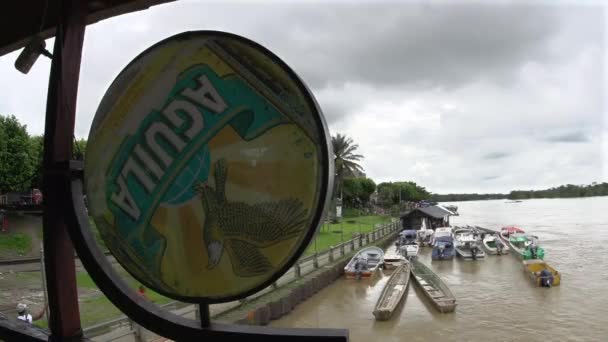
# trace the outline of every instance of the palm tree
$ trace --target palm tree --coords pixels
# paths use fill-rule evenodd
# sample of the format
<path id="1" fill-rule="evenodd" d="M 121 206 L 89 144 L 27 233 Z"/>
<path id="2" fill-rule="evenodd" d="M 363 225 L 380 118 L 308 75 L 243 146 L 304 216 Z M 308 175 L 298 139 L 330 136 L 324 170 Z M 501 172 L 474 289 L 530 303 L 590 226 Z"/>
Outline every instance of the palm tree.
<path id="1" fill-rule="evenodd" d="M 336 136 L 332 136 L 332 144 L 334 153 L 334 157 L 336 176 L 336 194 L 340 192 L 340 199 L 342 199 L 342 190 L 344 177 L 355 176 L 357 172 L 362 172 L 363 168 L 358 163 L 364 156 L 355 153 L 359 146 L 350 138 L 345 135 L 337 134 Z"/>

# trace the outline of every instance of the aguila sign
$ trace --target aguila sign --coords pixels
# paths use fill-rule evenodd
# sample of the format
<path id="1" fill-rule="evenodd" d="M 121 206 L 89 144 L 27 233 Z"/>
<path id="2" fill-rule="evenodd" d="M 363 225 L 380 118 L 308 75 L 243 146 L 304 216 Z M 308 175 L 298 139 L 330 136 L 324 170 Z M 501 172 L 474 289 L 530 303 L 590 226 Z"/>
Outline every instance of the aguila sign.
<path id="1" fill-rule="evenodd" d="M 85 183 L 90 212 L 106 245 L 124 268 L 142 283 L 170 297 L 187 301 L 220 302 L 239 298 L 261 289 L 277 279 L 301 255 L 318 227 L 330 191 L 333 172 L 327 132 L 323 117 L 310 91 L 291 69 L 276 56 L 258 44 L 241 37 L 221 32 L 200 31 L 180 34 L 159 42 L 139 55 L 120 73 L 107 91 L 96 113 L 88 141 L 85 165 Z"/>

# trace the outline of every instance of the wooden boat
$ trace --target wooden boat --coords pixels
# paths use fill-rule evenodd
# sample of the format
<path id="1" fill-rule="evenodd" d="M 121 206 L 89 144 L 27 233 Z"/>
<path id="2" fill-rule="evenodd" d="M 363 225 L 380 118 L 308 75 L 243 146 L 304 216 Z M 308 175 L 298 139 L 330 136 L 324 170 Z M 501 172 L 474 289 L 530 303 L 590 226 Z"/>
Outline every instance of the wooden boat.
<path id="1" fill-rule="evenodd" d="M 442 313 L 446 313 L 453 312 L 456 307 L 456 300 L 452 293 L 444 282 L 430 269 L 422 263 L 418 261 L 413 261 L 411 269 L 412 275 L 414 276 L 414 280 L 421 288 L 425 294 L 436 308 L 436 309 Z"/>
<path id="2" fill-rule="evenodd" d="M 454 235 L 454 245 L 457 255 L 461 257 L 465 260 L 476 260 L 485 258 L 485 252 L 482 250 L 478 235 L 475 230 L 469 227 L 459 227 L 454 229 L 453 233 Z"/>
<path id="3" fill-rule="evenodd" d="M 497 236 L 493 234 L 487 234 L 482 241 L 482 245 L 484 249 L 488 254 L 496 255 L 509 254 L 509 247 Z M 499 243 L 497 248 L 497 242 Z"/>
<path id="4" fill-rule="evenodd" d="M 398 268 L 401 265 L 406 261 L 406 259 L 400 252 L 398 248 L 400 247 L 396 246 L 392 248 L 391 248 L 385 253 L 384 258 L 384 264 L 383 268 L 389 270 Z"/>
<path id="5" fill-rule="evenodd" d="M 410 264 L 407 262 L 400 265 L 392 274 L 384 288 L 378 300 L 374 309 L 373 314 L 377 320 L 382 320 L 380 321 L 389 320 L 398 305 L 403 299 L 408 288 L 410 276 Z"/>
<path id="6" fill-rule="evenodd" d="M 524 272 L 528 274 L 534 285 L 538 287 L 547 287 L 556 286 L 560 285 L 561 281 L 561 274 L 555 269 L 542 260 L 536 259 L 530 260 L 523 260 Z"/>
<path id="7" fill-rule="evenodd" d="M 384 256 L 383 250 L 379 247 L 371 246 L 372 247 L 367 247 L 357 252 L 345 267 L 344 270 L 345 274 L 348 279 L 371 278 L 377 274 L 380 266 L 383 262 Z"/>

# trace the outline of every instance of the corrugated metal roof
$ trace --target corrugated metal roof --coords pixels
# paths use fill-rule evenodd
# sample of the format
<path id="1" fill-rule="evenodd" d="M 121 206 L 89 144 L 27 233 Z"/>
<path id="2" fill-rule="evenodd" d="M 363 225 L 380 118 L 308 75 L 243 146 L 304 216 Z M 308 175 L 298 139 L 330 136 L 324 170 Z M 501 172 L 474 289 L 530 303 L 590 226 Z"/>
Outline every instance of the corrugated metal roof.
<path id="1" fill-rule="evenodd" d="M 444 217 L 452 214 L 450 211 L 440 206 L 428 206 L 430 207 L 418 208 L 418 210 L 426 214 L 435 218 L 444 218 Z"/>
<path id="2" fill-rule="evenodd" d="M 435 205 L 434 206 L 430 206 L 426 207 L 418 208 L 406 214 L 402 215 L 402 217 L 406 217 L 408 216 L 412 213 L 417 211 L 422 213 L 428 216 L 439 219 L 447 216 L 454 215 L 452 212 L 441 206 Z"/>

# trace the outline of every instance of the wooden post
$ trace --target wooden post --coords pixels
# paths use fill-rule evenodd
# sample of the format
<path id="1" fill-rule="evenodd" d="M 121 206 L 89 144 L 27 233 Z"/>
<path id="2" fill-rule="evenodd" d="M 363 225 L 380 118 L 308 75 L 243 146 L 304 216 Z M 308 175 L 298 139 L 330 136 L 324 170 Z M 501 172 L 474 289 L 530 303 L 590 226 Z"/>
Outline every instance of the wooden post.
<path id="1" fill-rule="evenodd" d="M 301 268 L 299 262 L 299 261 L 295 263 L 293 267 L 294 267 L 294 272 L 296 280 L 297 278 L 301 278 Z"/>
<path id="2" fill-rule="evenodd" d="M 332 246 L 330 246 L 329 251 L 329 262 L 333 262 L 334 260 L 334 247 Z"/>
<path id="3" fill-rule="evenodd" d="M 340 255 L 342 258 L 345 254 L 345 247 L 343 242 L 340 246 Z"/>
<path id="4" fill-rule="evenodd" d="M 313 265 L 314 269 L 318 269 L 319 268 L 318 259 L 318 254 L 315 252 L 313 256 Z"/>
<path id="5" fill-rule="evenodd" d="M 134 336 L 134 340 L 137 342 L 145 342 L 145 340 L 143 336 L 143 328 L 138 324 L 131 320 L 129 320 L 133 331 Z"/>
<path id="6" fill-rule="evenodd" d="M 73 246 L 68 233 L 65 216 L 67 198 L 64 189 L 66 176 L 70 173 L 69 162 L 72 157 L 72 153 L 78 85 L 83 43 L 86 23 L 87 3 L 79 0 L 65 0 L 59 2 L 57 34 L 55 38 L 48 91 L 44 139 L 43 173 L 45 205 L 43 216 L 43 236 L 46 278 L 48 287 L 50 340 L 58 341 L 79 339 L 82 335 L 79 311 Z"/>
<path id="7" fill-rule="evenodd" d="M 48 303 L 48 292 L 46 284 L 46 275 L 44 257 L 44 250 L 42 242 L 41 243 L 40 247 L 41 269 L 42 283 L 44 298 L 44 302 L 45 308 L 47 307 Z M 45 309 L 45 318 L 48 323 L 49 319 L 49 312 L 48 307 L 46 311 Z"/>

